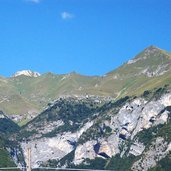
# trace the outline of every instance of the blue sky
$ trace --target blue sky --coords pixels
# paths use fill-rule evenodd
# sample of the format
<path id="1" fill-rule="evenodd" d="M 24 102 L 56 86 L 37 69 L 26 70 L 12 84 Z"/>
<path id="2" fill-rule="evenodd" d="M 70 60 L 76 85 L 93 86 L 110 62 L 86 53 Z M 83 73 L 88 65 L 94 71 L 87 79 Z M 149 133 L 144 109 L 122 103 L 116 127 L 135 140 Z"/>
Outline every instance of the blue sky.
<path id="1" fill-rule="evenodd" d="M 149 45 L 155 45 L 166 50 L 171 51 L 171 0 L 0 0 L 0 75 L 6 76 L 10 76 L 16 71 L 25 69 L 29 69 L 43 73 L 50 71 L 59 74 L 75 71 L 81 74 L 88 75 L 102 75 L 116 68 L 134 56 Z"/>

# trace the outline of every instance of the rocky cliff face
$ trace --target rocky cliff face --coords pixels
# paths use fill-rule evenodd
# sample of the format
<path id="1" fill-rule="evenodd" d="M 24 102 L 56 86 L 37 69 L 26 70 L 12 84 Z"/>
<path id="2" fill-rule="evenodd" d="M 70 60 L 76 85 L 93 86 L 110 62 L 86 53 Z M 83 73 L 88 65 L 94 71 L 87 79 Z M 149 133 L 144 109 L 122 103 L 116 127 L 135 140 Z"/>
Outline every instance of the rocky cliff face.
<path id="1" fill-rule="evenodd" d="M 171 116 L 171 92 L 165 88 L 161 88 L 151 92 L 145 92 L 142 96 L 136 97 L 126 97 L 114 102 L 110 101 L 102 103 L 93 99 L 62 99 L 58 100 L 50 107 L 23 128 L 20 134 L 21 140 L 21 146 L 26 158 L 26 149 L 29 144 L 32 150 L 32 167 L 45 166 L 81 167 L 85 168 L 91 167 L 95 168 L 98 161 L 102 160 L 104 164 L 103 168 L 118 169 L 113 163 L 117 162 L 117 164 L 123 161 L 127 162 L 126 168 L 118 167 L 122 170 L 143 170 L 145 171 L 156 166 L 158 162 L 169 155 L 171 148 L 170 149 L 171 136 L 169 132 L 171 130 L 170 126 Z"/>
<path id="2" fill-rule="evenodd" d="M 155 167 L 158 161 L 159 161 L 169 154 L 171 150 L 170 147 L 170 143 L 166 141 L 165 141 L 163 137 L 157 137 L 155 141 L 152 142 L 152 143 L 148 149 L 148 151 L 146 151 L 142 154 L 144 154 L 144 157 L 142 157 L 134 163 L 131 169 L 131 170 L 136 171 L 142 171 L 140 170 L 146 171 L 153 167 Z"/>

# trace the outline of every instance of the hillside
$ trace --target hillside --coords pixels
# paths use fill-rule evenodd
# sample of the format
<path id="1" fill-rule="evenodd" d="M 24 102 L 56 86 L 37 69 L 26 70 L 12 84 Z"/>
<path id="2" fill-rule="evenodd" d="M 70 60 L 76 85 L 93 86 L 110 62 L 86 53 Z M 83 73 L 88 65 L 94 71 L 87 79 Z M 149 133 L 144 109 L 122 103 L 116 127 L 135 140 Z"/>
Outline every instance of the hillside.
<path id="1" fill-rule="evenodd" d="M 142 94 L 146 90 L 151 90 L 157 87 L 160 87 L 167 84 L 170 85 L 171 81 L 171 54 L 154 46 L 150 46 L 144 50 L 132 59 L 117 69 L 108 73 L 104 76 L 85 76 L 72 72 L 73 73 L 59 75 L 51 73 L 46 73 L 42 75 L 38 73 L 29 71 L 21 71 L 13 77 L 8 78 L 0 77 L 0 106 L 1 110 L 8 115 L 12 119 L 22 124 L 33 118 L 44 109 L 46 108 L 48 103 L 53 103 L 57 98 L 61 97 L 72 96 L 79 97 L 88 95 L 91 96 L 110 97 L 118 99 L 125 96 L 130 95 L 138 95 Z"/>
<path id="2" fill-rule="evenodd" d="M 16 155 L 16 154 L 20 154 L 20 152 L 17 152 L 17 146 L 15 142 L 14 141 L 10 141 L 9 138 L 12 134 L 13 134 L 20 130 L 19 126 L 12 121 L 6 116 L 4 114 L 1 110 L 0 113 L 0 167 L 15 167 L 16 165 L 13 159 Z M 18 163 L 19 161 L 20 160 L 16 158 L 16 162 Z"/>
<path id="3" fill-rule="evenodd" d="M 138 95 L 142 94 L 145 90 L 150 90 L 154 88 L 159 87 L 166 84 L 170 84 L 171 83 L 171 79 L 170 75 L 171 71 L 171 54 L 154 46 L 151 46 L 147 48 L 123 65 L 115 70 L 108 73 L 106 75 L 102 84 L 105 87 L 113 85 L 113 90 L 118 97 L 121 97 L 127 95 Z"/>
<path id="4" fill-rule="evenodd" d="M 41 74 L 27 70 L 17 72 L 13 77 L 8 78 L 0 77 L 0 144 L 0 167 L 13 166 L 25 166 L 27 161 L 27 151 L 28 145 L 31 149 L 31 164 L 32 168 L 43 167 L 63 167 L 74 168 L 107 169 L 121 171 L 166 171 L 171 170 L 171 103 L 171 54 L 154 46 L 150 46 L 122 66 L 110 72 L 103 76 L 83 76 L 74 72 L 68 74 L 58 75 L 51 73 Z M 19 127 L 16 122 L 23 126 Z"/>
<path id="5" fill-rule="evenodd" d="M 58 100 L 51 106 L 23 127 L 18 135 L 18 139 L 26 159 L 27 158 L 26 149 L 28 143 L 32 150 L 32 167 L 50 167 L 90 168 L 97 169 L 109 169 L 123 171 L 145 171 L 159 167 L 161 167 L 166 171 L 171 167 L 170 163 L 171 141 L 171 95 L 170 88 L 166 86 L 150 91 L 145 91 L 142 95 L 137 97 L 133 96 L 127 96 L 116 101 L 103 101 L 91 98 L 62 98 Z M 27 144 L 25 141 L 27 138 Z"/>

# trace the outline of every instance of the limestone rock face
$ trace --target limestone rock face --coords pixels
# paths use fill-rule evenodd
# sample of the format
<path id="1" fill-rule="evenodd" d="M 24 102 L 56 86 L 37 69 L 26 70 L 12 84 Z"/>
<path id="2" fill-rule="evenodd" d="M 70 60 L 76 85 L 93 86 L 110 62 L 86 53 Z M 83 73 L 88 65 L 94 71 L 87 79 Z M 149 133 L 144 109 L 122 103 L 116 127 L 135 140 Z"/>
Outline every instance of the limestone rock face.
<path id="1" fill-rule="evenodd" d="M 115 147 L 111 142 L 107 141 L 102 141 L 102 143 L 100 145 L 99 152 L 98 150 L 98 155 L 106 157 L 106 158 L 114 156 L 112 155 L 115 154 L 116 150 L 115 152 Z"/>
<path id="2" fill-rule="evenodd" d="M 148 102 L 143 99 L 136 99 L 132 102 L 122 107 L 119 112 L 117 116 L 112 117 L 111 122 L 112 125 L 110 126 L 114 129 L 118 129 L 120 131 L 120 135 L 124 138 L 126 139 L 130 136 L 132 140 L 136 134 L 144 129 L 146 129 L 150 128 L 153 124 L 153 122 L 157 125 L 161 123 L 165 123 L 167 121 L 168 117 L 168 112 L 165 111 L 164 113 L 160 114 L 160 113 L 168 104 L 169 106 L 171 101 L 170 98 L 170 94 L 168 94 L 163 97 L 162 98 L 161 100 Z"/>
<path id="3" fill-rule="evenodd" d="M 170 96 L 171 94 L 166 94 L 168 95 L 165 95 L 160 99 L 156 101 L 152 101 L 148 102 L 145 100 L 141 98 L 133 100 L 132 102 L 128 103 L 122 107 L 119 111 L 117 115 L 111 117 L 111 122 L 103 121 L 106 125 L 110 126 L 110 128 L 116 133 L 114 133 L 106 139 L 102 138 L 98 139 L 98 142 L 96 141 L 90 141 L 78 146 L 76 150 L 74 161 L 75 164 L 79 164 L 84 161 L 85 158 L 89 158 L 93 159 L 97 156 L 103 157 L 106 158 L 111 157 L 119 153 L 125 154 L 123 153 L 125 152 L 120 150 L 120 147 L 126 139 L 130 138 L 133 140 L 136 135 L 143 130 L 149 129 L 150 127 L 165 123 L 167 122 L 169 117 L 168 115 L 168 111 L 164 111 L 165 107 L 170 104 Z M 146 147 L 145 146 L 142 142 L 139 142 L 135 139 L 133 143 L 130 147 L 129 154 L 131 154 L 135 156 L 138 156 L 145 152 L 144 151 Z M 95 146 L 94 147 L 98 144 L 98 150 L 94 150 L 96 149 L 91 147 Z M 77 156 L 81 156 L 82 157 L 77 157 Z M 124 148 L 127 149 L 127 147 Z"/>
<path id="4" fill-rule="evenodd" d="M 93 159 L 98 156 L 98 157 L 109 158 L 116 154 L 120 152 L 118 145 L 119 145 L 119 139 L 117 135 L 113 134 L 114 135 L 109 136 L 106 141 L 104 138 L 98 140 L 98 143 L 96 140 L 88 141 L 85 143 L 81 145 L 79 145 L 76 149 L 75 153 L 74 164 L 78 165 L 79 164 L 83 162 L 86 158 Z"/>
<path id="5" fill-rule="evenodd" d="M 26 148 L 29 144 L 32 150 L 32 167 L 37 167 L 51 159 L 57 160 L 61 159 L 74 150 L 75 150 L 74 156 L 71 163 L 77 165 L 84 163 L 86 163 L 86 159 L 90 159 L 92 160 L 97 157 L 101 157 L 105 159 L 111 158 L 117 154 L 121 157 L 125 155 L 125 156 L 129 157 L 131 155 L 140 157 L 140 159 L 133 164 L 132 169 L 134 171 L 142 170 L 143 167 L 145 171 L 152 167 L 156 165 L 156 162 L 162 159 L 170 152 L 171 146 L 168 142 L 161 137 L 157 137 L 155 141 L 153 140 L 152 144 L 147 147 L 143 141 L 139 141 L 139 138 L 136 136 L 141 132 L 157 126 L 167 124 L 170 118 L 170 112 L 167 108 L 171 105 L 171 93 L 167 93 L 157 100 L 153 99 L 148 101 L 143 98 L 135 98 L 127 102 L 118 109 L 117 113 L 112 113 L 112 110 L 101 114 L 105 119 L 100 119 L 100 114 L 96 112 L 93 116 L 92 119 L 85 122 L 76 130 L 72 132 L 65 132 L 59 133 L 52 137 L 46 137 L 42 138 L 34 136 L 28 143 L 22 142 L 21 145 L 26 157 Z M 57 128 L 63 127 L 66 125 L 62 119 L 57 121 L 51 121 L 51 123 L 42 123 L 42 128 L 41 126 L 36 129 L 39 135 L 53 131 Z M 81 144 L 79 140 L 85 132 L 87 136 L 87 140 L 86 140 Z M 93 137 L 94 132 L 90 130 L 99 130 L 98 135 Z M 67 123 L 74 126 L 72 120 Z M 34 130 L 32 126 L 27 129 Z M 106 134 L 105 130 L 109 130 Z M 109 117 L 106 119 L 106 114 Z M 43 130 L 44 127 L 47 130 Z"/>
<path id="6" fill-rule="evenodd" d="M 27 142 L 22 142 L 21 145 L 23 151 L 26 159 L 27 159 L 27 148 L 30 147 L 31 149 L 32 163 L 32 167 L 37 167 L 44 162 L 45 162 L 51 159 L 52 160 L 53 159 L 58 160 L 62 158 L 73 150 L 74 150 L 76 146 L 76 141 L 77 143 L 78 139 L 82 134 L 84 132 L 91 126 L 92 126 L 93 122 L 87 122 L 81 129 L 74 133 L 69 132 L 65 132 L 54 137 L 50 138 L 39 138 L 42 132 L 40 128 L 37 129 L 39 133 L 38 136 L 39 134 L 38 138 L 37 136 L 32 137 L 32 140 L 26 143 Z M 62 121 L 58 121 L 58 126 L 64 125 Z M 52 125 L 53 130 L 54 128 L 54 121 Z M 48 128 L 48 130 L 51 131 L 51 130 L 47 124 Z"/>
<path id="7" fill-rule="evenodd" d="M 139 132 L 144 129 L 147 129 L 151 127 L 153 123 L 152 122 L 157 119 L 157 116 L 160 112 L 161 111 L 166 107 L 159 102 L 157 101 L 152 101 L 150 102 L 146 105 L 145 106 L 141 112 L 138 120 L 137 121 L 136 126 L 133 132 L 132 131 L 131 139 L 133 139 L 135 135 Z"/>
<path id="8" fill-rule="evenodd" d="M 84 160 L 84 159 L 88 158 L 90 159 L 94 159 L 96 156 L 96 154 L 93 147 L 94 145 L 95 143 L 96 145 L 96 141 L 89 141 L 83 144 L 84 145 L 79 145 L 76 149 L 75 153 L 74 164 L 77 164 L 75 165 L 81 164 Z"/>
<path id="9" fill-rule="evenodd" d="M 145 157 L 141 157 L 141 159 L 134 163 L 132 167 L 132 170 L 135 171 L 148 171 L 148 169 L 153 167 L 155 166 L 157 161 L 159 161 L 166 156 L 169 152 L 170 151 L 168 143 L 164 141 L 164 139 L 160 137 L 158 137 L 154 143 L 149 147 L 148 152 L 147 150 L 144 154 Z"/>
<path id="10" fill-rule="evenodd" d="M 58 135 L 57 137 L 49 138 L 44 138 L 36 140 L 31 141 L 28 143 L 22 143 L 21 146 L 24 152 L 25 158 L 27 158 L 27 148 L 29 147 L 31 148 L 32 164 L 33 167 L 38 167 L 41 163 L 45 162 L 50 159 L 60 159 L 73 150 L 74 148 L 75 137 L 74 136 L 72 137 L 70 133 L 66 133 L 65 136 L 62 136 Z M 73 141 L 73 145 L 72 143 Z"/>
<path id="11" fill-rule="evenodd" d="M 144 143 L 136 142 L 132 145 L 131 145 L 129 153 L 135 155 L 133 156 L 138 156 L 142 154 L 142 153 L 145 149 L 145 146 L 142 144 Z"/>
<path id="12" fill-rule="evenodd" d="M 167 94 L 165 94 L 165 95 L 161 97 L 160 103 L 164 105 L 166 107 L 167 106 L 171 106 L 171 93 Z"/>

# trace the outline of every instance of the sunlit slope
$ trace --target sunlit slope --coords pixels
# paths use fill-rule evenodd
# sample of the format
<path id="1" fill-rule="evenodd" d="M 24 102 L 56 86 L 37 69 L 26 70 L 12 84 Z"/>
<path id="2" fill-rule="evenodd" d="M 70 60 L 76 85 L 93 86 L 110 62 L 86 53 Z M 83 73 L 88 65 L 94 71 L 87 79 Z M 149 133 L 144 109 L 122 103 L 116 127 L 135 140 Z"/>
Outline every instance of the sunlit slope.
<path id="1" fill-rule="evenodd" d="M 110 91 L 119 97 L 122 96 L 136 94 L 134 95 L 140 94 L 144 91 L 147 90 L 162 86 L 162 85 L 169 84 L 171 83 L 171 54 L 165 51 L 160 49 L 153 46 L 150 46 L 143 51 L 134 58 L 123 65 L 117 69 L 106 74 L 106 76 L 102 82 L 102 89 L 105 89 Z"/>
<path id="2" fill-rule="evenodd" d="M 152 89 L 157 87 L 161 87 L 166 84 L 170 85 L 171 81 L 171 54 L 154 46 L 150 46 L 144 50 L 136 56 L 131 60 L 124 64 L 120 67 L 108 73 L 104 76 L 84 76 L 74 72 L 67 74 L 63 74 L 59 75 L 51 73 L 46 73 L 38 77 L 30 77 L 22 75 L 16 77 L 12 77 L 8 78 L 0 77 L 0 108 L 7 114 L 32 114 L 41 112 L 47 105 L 48 103 L 53 101 L 62 96 L 84 96 L 88 95 L 105 96 L 111 96 L 114 98 L 124 97 L 126 95 L 137 95 L 142 94 L 143 91 Z"/>
<path id="3" fill-rule="evenodd" d="M 69 96 L 73 95 L 84 96 L 88 94 L 97 95 L 103 95 L 103 93 L 95 89 L 96 84 L 100 81 L 100 77 L 83 76 L 76 73 L 72 73 L 63 75 L 56 75 L 52 73 L 46 73 L 41 76 L 36 78 L 34 77 L 20 76 L 12 78 L 2 78 L 1 85 L 0 93 L 1 99 L 0 106 L 3 111 L 8 114 L 18 114 L 39 112 L 44 109 L 42 108 L 47 106 L 48 103 L 56 99 L 61 96 Z"/>

